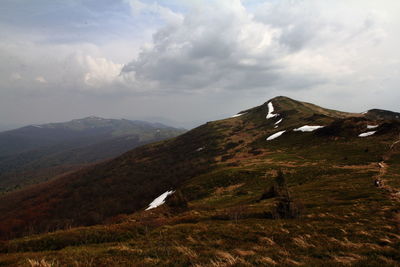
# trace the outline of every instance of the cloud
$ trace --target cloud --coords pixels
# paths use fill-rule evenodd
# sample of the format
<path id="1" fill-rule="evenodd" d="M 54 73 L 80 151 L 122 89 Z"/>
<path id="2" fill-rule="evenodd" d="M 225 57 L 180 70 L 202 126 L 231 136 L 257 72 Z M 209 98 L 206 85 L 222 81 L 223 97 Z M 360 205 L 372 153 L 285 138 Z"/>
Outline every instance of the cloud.
<path id="1" fill-rule="evenodd" d="M 183 19 L 183 15 L 177 12 L 172 11 L 171 9 L 158 4 L 158 3 L 154 2 L 151 4 L 146 4 L 138 0 L 124 0 L 130 5 L 131 9 L 131 10 L 134 15 L 139 15 L 144 14 L 156 16 L 160 18 L 169 24 L 179 24 L 181 23 Z"/>
<path id="2" fill-rule="evenodd" d="M 334 108 L 357 111 L 369 108 L 379 102 L 388 108 L 397 109 L 400 58 L 399 15 L 400 2 L 395 0 L 375 1 L 350 0 L 346 1 L 293 0 L 257 0 L 179 1 L 116 0 L 60 1 L 40 0 L 22 5 L 20 0 L 5 0 L 0 11 L 0 114 L 3 120 L 10 120 L 12 113 L 24 119 L 27 112 L 21 113 L 16 107 L 23 105 L 27 110 L 37 108 L 39 118 L 48 116 L 47 108 L 61 109 L 50 114 L 69 114 L 77 118 L 79 111 L 85 115 L 107 112 L 111 118 L 118 110 L 127 114 L 139 114 L 153 116 L 164 114 L 178 120 L 209 120 L 259 104 L 276 95 L 285 95 Z M 77 104 L 72 108 L 64 103 L 65 99 Z M 36 112 L 28 112 L 33 117 Z"/>
<path id="3" fill-rule="evenodd" d="M 108 85 L 117 79 L 120 73 L 123 66 L 122 64 L 117 64 L 105 58 L 94 58 L 90 56 L 78 57 L 79 63 L 88 71 L 84 75 L 84 83 L 89 86 L 94 87 L 100 87 Z"/>
<path id="4" fill-rule="evenodd" d="M 279 32 L 265 24 L 256 22 L 239 1 L 218 1 L 218 3 L 198 7 L 186 14 L 184 19 L 178 24 L 169 24 L 158 31 L 153 37 L 153 44 L 142 51 L 139 57 L 125 66 L 122 72 L 133 74 L 137 80 L 145 82 L 157 81 L 163 90 L 174 91 L 196 91 L 206 89 L 213 89 L 240 88 L 245 86 L 243 81 L 247 80 L 246 87 L 268 86 L 274 84 L 278 78 L 280 65 L 277 60 L 282 52 L 276 40 L 279 36 Z"/>
<path id="5" fill-rule="evenodd" d="M 35 78 L 35 82 L 36 81 L 40 83 L 44 83 L 43 84 L 47 83 L 47 81 L 43 76 L 39 76 Z"/>
<path id="6" fill-rule="evenodd" d="M 10 75 L 10 80 L 14 82 L 15 81 L 21 80 L 22 78 L 22 76 L 18 73 L 15 72 Z"/>
<path id="7" fill-rule="evenodd" d="M 117 44 L 113 50 L 112 42 L 108 43 L 107 56 L 98 44 L 88 43 L 64 43 L 42 42 L 44 36 L 36 35 L 32 41 L 21 44 L 14 42 L 3 46 L 3 54 L 13 55 L 14 67 L 9 68 L 8 73 L 21 73 L 23 77 L 35 79 L 44 74 L 49 78 L 41 80 L 55 86 L 60 90 L 81 91 L 87 93 L 119 94 L 168 93 L 203 94 L 209 92 L 238 91 L 269 92 L 307 90 L 332 83 L 345 83 L 354 78 L 365 63 L 364 57 L 387 37 L 387 32 L 382 27 L 382 15 L 374 9 L 362 8 L 349 12 L 343 4 L 339 3 L 324 4 L 314 0 L 294 2 L 289 0 L 265 2 L 260 2 L 253 10 L 247 9 L 240 0 L 199 3 L 186 4 L 187 11 L 183 14 L 156 2 L 149 4 L 136 0 L 123 0 L 130 6 L 133 17 L 141 17 L 149 21 L 153 18 L 161 19 L 164 25 L 154 32 L 152 40 L 143 44 L 140 53 L 131 60 L 125 57 L 126 64 L 111 59 L 108 55 L 119 54 L 118 58 L 123 58 L 123 54 L 117 50 L 122 45 Z M 19 82 L 20 89 L 29 88 L 22 86 L 22 78 Z M 83 21 L 84 17 L 81 13 L 76 15 Z M 114 4 L 112 10 L 119 10 L 121 6 L 117 8 Z M 88 13 L 86 4 L 84 14 Z M 125 45 L 124 49 L 128 51 L 129 47 Z"/>
<path id="8" fill-rule="evenodd" d="M 230 90 L 295 90 L 310 88 L 332 82 L 341 82 L 356 72 L 360 66 L 350 61 L 348 56 L 355 48 L 359 51 L 373 49 L 385 38 L 385 31 L 379 27 L 379 18 L 365 9 L 349 13 L 342 12 L 346 8 L 341 4 L 322 5 L 317 1 L 288 1 L 270 2 L 260 5 L 254 13 L 247 10 L 239 0 L 229 1 L 224 0 L 195 7 L 185 15 L 183 19 L 166 25 L 153 35 L 153 42 L 141 51 L 138 57 L 123 67 L 122 72 L 131 75 L 133 80 L 151 84 L 153 90 L 179 93 Z M 141 10 L 149 7 L 136 0 L 131 2 L 134 9 Z M 136 86 L 131 86 L 133 92 Z"/>

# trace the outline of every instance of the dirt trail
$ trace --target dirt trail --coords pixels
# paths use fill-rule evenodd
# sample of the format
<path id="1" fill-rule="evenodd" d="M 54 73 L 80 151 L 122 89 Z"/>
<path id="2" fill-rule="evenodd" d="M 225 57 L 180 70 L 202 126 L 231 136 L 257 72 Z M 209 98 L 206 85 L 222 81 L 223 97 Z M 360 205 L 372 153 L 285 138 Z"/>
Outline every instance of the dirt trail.
<path id="1" fill-rule="evenodd" d="M 400 202 L 400 192 L 399 190 L 388 185 L 385 182 L 384 176 L 387 174 L 388 169 L 389 165 L 384 161 L 389 161 L 393 154 L 394 154 L 396 146 L 400 145 L 400 136 L 399 134 L 399 138 L 390 145 L 389 149 L 383 156 L 383 161 L 382 161 L 377 164 L 379 168 L 379 173 L 375 176 L 374 177 L 374 182 L 377 187 L 385 191 L 390 195 L 391 199 Z"/>

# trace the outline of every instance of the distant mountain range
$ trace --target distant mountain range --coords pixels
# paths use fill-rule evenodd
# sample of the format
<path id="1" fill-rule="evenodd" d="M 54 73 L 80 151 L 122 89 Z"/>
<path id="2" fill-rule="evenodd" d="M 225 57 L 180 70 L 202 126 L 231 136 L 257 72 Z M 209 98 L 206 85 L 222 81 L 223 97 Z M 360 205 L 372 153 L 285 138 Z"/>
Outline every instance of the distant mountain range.
<path id="1" fill-rule="evenodd" d="M 32 125 L 0 133 L 0 191 L 11 190 L 15 188 L 19 188 L 24 185 L 43 181 L 62 173 L 74 170 L 84 165 L 116 156 L 138 146 L 176 136 L 184 132 L 186 130 L 171 127 L 158 123 L 152 123 L 141 121 L 133 121 L 122 119 L 106 119 L 98 117 L 88 117 L 82 119 L 78 119 L 67 122 Z"/>
<path id="2" fill-rule="evenodd" d="M 138 147 L 112 159 L 97 163 L 33 186 L 4 194 L 0 198 L 0 237 L 5 241 L 0 246 L 0 264 L 15 266 L 26 264 L 26 258 L 60 263 L 61 267 L 77 264 L 96 266 L 342 266 L 397 266 L 399 261 L 400 145 L 400 113 L 376 109 L 363 113 L 350 113 L 327 109 L 285 97 L 276 97 L 259 106 L 242 111 L 230 118 L 209 122 L 174 138 Z M 92 124 L 101 125 L 99 136 L 109 136 L 109 146 L 115 145 L 122 127 L 110 130 L 109 123 L 100 119 L 90 118 L 80 122 L 75 121 L 61 127 L 65 132 L 58 134 L 69 143 L 76 139 L 71 137 L 80 131 L 87 141 Z M 55 158 L 64 163 L 88 157 L 85 152 L 101 150 L 98 145 L 88 144 L 84 154 L 82 146 L 63 155 L 45 153 L 40 161 L 47 164 Z M 40 126 L 20 129 L 25 136 L 35 137 L 34 131 L 51 130 L 60 131 L 60 127 Z M 146 136 L 167 130 L 177 134 L 176 129 L 149 126 L 151 130 Z M 27 154 L 17 141 L 2 151 L 4 155 L 13 149 Z M 41 142 L 50 142 L 42 135 L 37 135 Z M 34 140 L 25 143 L 31 150 Z M 137 139 L 147 142 L 152 138 Z"/>
<path id="3" fill-rule="evenodd" d="M 18 124 L 0 124 L 0 132 L 14 129 L 19 128 L 22 126 Z"/>

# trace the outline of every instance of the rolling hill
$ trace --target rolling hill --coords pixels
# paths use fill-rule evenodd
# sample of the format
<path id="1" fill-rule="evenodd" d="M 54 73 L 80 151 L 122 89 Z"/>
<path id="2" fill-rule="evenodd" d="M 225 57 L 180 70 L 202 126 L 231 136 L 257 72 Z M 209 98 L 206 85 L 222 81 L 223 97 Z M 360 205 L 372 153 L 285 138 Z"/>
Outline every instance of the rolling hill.
<path id="1" fill-rule="evenodd" d="M 97 117 L 88 117 L 67 122 L 28 126 L 13 130 L 0 133 L 0 191 L 10 191 L 34 183 L 45 181 L 59 174 L 72 171 L 91 163 L 114 157 L 138 146 L 176 136 L 184 132 L 184 130 L 170 127 L 157 123 L 151 123 L 140 121 L 105 119 Z"/>
<path id="2" fill-rule="evenodd" d="M 0 264 L 14 266 L 41 264 L 91 266 L 300 266 L 398 266 L 400 262 L 400 192 L 400 138 L 400 122 L 395 112 L 371 110 L 363 114 L 340 112 L 284 97 L 276 97 L 257 107 L 242 111 L 231 118 L 209 122 L 184 134 L 171 139 L 142 146 L 113 159 L 102 162 L 38 185 L 0 196 L 0 232 L 3 242 L 0 246 Z M 168 195 L 163 205 L 150 209 L 150 202 L 163 203 L 159 197 Z"/>

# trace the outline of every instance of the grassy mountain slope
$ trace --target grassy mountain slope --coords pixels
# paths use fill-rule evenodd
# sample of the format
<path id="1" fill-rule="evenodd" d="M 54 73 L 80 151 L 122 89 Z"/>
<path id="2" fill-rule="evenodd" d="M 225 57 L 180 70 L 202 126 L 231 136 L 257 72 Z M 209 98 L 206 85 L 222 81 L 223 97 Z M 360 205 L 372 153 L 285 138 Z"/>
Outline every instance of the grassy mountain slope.
<path id="1" fill-rule="evenodd" d="M 6 132 L 0 134 L 0 141 L 3 153 L 0 157 L 0 191 L 9 191 L 25 185 L 47 180 L 56 175 L 79 168 L 86 164 L 114 157 L 138 146 L 176 136 L 184 132 L 183 130 L 170 127 L 160 124 L 137 121 L 106 119 L 95 117 L 90 117 L 63 123 L 56 123 L 26 127 Z"/>
<path id="2" fill-rule="evenodd" d="M 193 265 L 204 266 L 274 266 L 339 266 L 351 264 L 355 266 L 399 266 L 400 233 L 399 196 L 400 178 L 398 173 L 400 169 L 399 122 L 361 115 L 331 111 L 283 97 L 271 99 L 277 116 L 267 120 L 268 103 L 243 112 L 242 116 L 208 123 L 176 138 L 138 148 L 115 159 L 26 190 L 6 195 L 0 199 L 0 225 L 3 235 L 24 234 L 29 236 L 5 241 L 0 247 L 0 264 L 13 266 L 28 265 L 38 261 L 51 263 L 55 266 L 147 266 L 160 265 L 183 266 Z M 170 189 L 178 190 L 188 202 L 188 208 L 167 198 L 168 203 L 150 211 L 144 210 L 154 197 Z M 279 216 L 286 194 L 290 195 L 291 207 L 299 211 L 292 219 Z M 68 226 L 93 224 L 98 222 L 106 222 L 110 224 L 75 228 L 37 235 L 28 234 Z M 283 170 L 287 192 L 270 194 L 272 188 L 277 188 L 278 170 Z M 291 131 L 303 125 L 321 125 L 325 127 L 312 132 Z M 370 130 L 368 126 L 377 125 L 374 135 L 361 138 L 359 134 Z M 275 140 L 265 141 L 268 136 L 283 130 L 287 131 Z M 277 128 L 275 123 L 282 119 Z"/>

